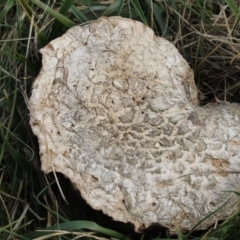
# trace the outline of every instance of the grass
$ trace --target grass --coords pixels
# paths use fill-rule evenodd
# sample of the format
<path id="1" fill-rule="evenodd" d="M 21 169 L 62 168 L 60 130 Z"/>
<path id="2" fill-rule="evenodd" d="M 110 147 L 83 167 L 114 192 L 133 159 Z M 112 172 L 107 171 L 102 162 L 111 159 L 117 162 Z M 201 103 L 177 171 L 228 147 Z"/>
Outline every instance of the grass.
<path id="1" fill-rule="evenodd" d="M 240 102 L 240 36 L 239 22 L 240 18 L 239 1 L 235 0 L 168 0 L 163 1 L 143 0 L 110 0 L 106 1 L 88 0 L 47 1 L 33 0 L 0 0 L 0 110 L 1 114 L 0 125 L 0 239 L 107 239 L 151 239 L 150 234 L 135 235 L 124 225 L 118 232 L 116 227 L 109 219 L 102 222 L 82 203 L 76 202 L 74 192 L 70 192 L 67 198 L 68 204 L 60 197 L 54 175 L 45 176 L 40 170 L 40 163 L 38 153 L 38 144 L 29 127 L 29 113 L 27 105 L 27 100 L 31 92 L 31 86 L 41 67 L 41 57 L 37 50 L 61 35 L 70 27 L 96 19 L 102 16 L 109 16 L 118 15 L 140 21 L 152 28 L 156 34 L 164 37 L 173 42 L 194 70 L 196 83 L 199 89 L 201 104 L 206 104 L 217 100 L 235 102 Z M 224 239 L 228 240 L 240 239 L 240 224 L 239 211 L 229 219 L 203 232 L 192 231 L 188 233 L 178 232 L 176 236 L 170 236 L 165 230 L 152 234 L 152 239 L 202 239 L 211 240 Z M 68 188 L 62 175 L 58 175 L 63 192 L 67 195 Z M 94 222 L 99 222 L 107 227 L 103 227 Z"/>

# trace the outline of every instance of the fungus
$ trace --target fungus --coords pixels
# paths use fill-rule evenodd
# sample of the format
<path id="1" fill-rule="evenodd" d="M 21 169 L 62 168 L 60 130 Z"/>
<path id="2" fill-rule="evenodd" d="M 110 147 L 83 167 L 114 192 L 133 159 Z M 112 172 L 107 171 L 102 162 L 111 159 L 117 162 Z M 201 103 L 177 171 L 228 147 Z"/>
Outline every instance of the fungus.
<path id="1" fill-rule="evenodd" d="M 238 191 L 240 179 L 240 104 L 221 103 L 198 106 L 197 92 L 192 71 L 173 44 L 162 38 L 155 36 L 151 29 L 139 22 L 118 17 L 110 17 L 72 28 L 64 35 L 54 40 L 41 50 L 43 57 L 43 66 L 33 85 L 32 94 L 30 99 L 31 127 L 39 142 L 42 170 L 46 173 L 53 171 L 60 172 L 70 179 L 90 206 L 110 216 L 115 220 L 134 223 L 136 231 L 140 231 L 154 223 L 159 223 L 174 232 L 178 227 L 183 231 L 189 230 L 210 213 L 217 211 L 204 221 L 198 228 L 203 230 L 219 219 L 227 219 L 239 206 L 239 198 L 229 191 Z"/>

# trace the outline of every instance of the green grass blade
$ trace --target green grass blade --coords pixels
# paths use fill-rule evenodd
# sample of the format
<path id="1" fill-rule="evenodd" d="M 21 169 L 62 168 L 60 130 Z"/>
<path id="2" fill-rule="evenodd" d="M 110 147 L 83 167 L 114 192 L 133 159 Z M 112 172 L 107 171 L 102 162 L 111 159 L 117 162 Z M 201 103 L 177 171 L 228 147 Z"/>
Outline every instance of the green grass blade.
<path id="1" fill-rule="evenodd" d="M 225 192 L 233 193 L 237 196 L 240 197 L 240 192 L 234 191 L 222 191 Z"/>
<path id="2" fill-rule="evenodd" d="M 5 150 L 6 145 L 10 145 L 8 143 L 9 140 L 10 130 L 12 126 L 15 112 L 16 107 L 17 91 L 17 87 L 18 85 L 16 81 L 14 85 L 14 88 L 13 93 L 11 98 L 13 99 L 9 100 L 8 101 L 9 109 L 11 109 L 9 116 L 8 124 L 5 126 L 1 121 L 0 123 L 0 127 L 2 138 L 4 141 L 1 149 L 0 150 L 0 165 L 1 165 L 3 158 Z M 8 86 L 10 90 L 11 86 Z M 6 99 L 6 96 L 5 97 Z"/>
<path id="3" fill-rule="evenodd" d="M 194 15 L 201 17 L 201 13 L 197 11 L 190 5 L 185 2 L 187 1 L 180 0 L 179 1 L 182 5 L 183 6 L 190 10 L 192 14 L 196 14 Z"/>
<path id="4" fill-rule="evenodd" d="M 110 14 L 114 12 L 116 12 L 120 9 L 118 8 L 121 7 L 122 0 L 117 0 L 111 4 L 102 14 L 102 16 L 105 16 Z"/>
<path id="5" fill-rule="evenodd" d="M 239 18 L 240 16 L 240 11 L 238 7 L 233 0 L 224 0 L 225 2 L 229 7 L 236 17 Z"/>
<path id="6" fill-rule="evenodd" d="M 99 17 L 103 16 L 105 11 L 107 10 L 107 6 L 99 5 L 94 5 L 96 6 L 92 6 L 83 10 L 82 9 L 82 13 L 88 16 L 89 16 L 89 20 L 95 20 Z"/>
<path id="7" fill-rule="evenodd" d="M 113 238 L 121 239 L 125 239 L 126 238 L 124 235 L 113 230 L 112 230 L 102 227 L 99 225 L 93 222 L 89 221 L 83 221 L 79 220 L 81 221 L 71 221 L 63 223 L 42 229 L 38 231 L 33 232 L 22 235 L 25 238 L 32 239 L 43 236 L 48 234 L 52 231 L 60 230 L 67 231 L 74 231 L 78 230 L 79 231 L 84 230 L 88 230 L 103 234 L 104 234 Z"/>
<path id="8" fill-rule="evenodd" d="M 35 12 L 34 11 L 30 6 L 25 0 L 18 0 L 19 4 L 20 4 L 27 15 L 28 18 L 30 22 L 32 21 L 32 17 L 36 16 L 35 15 Z M 41 32 L 37 25 L 34 22 L 33 26 L 36 31 L 38 34 L 38 38 L 40 42 L 40 47 L 41 47 L 45 46 L 48 42 L 47 37 L 43 34 L 45 33 Z M 39 19 L 36 17 L 37 22 Z"/>
<path id="9" fill-rule="evenodd" d="M 177 228 L 176 230 L 178 238 L 178 240 L 183 240 L 183 237 L 181 231 Z"/>
<path id="10" fill-rule="evenodd" d="M 148 23 L 145 15 L 144 14 L 143 10 L 142 10 L 141 6 L 138 1 L 134 0 L 130 0 L 130 2 L 133 7 L 137 13 L 141 21 L 146 25 L 148 25 Z"/>
<path id="11" fill-rule="evenodd" d="M 0 55 L 6 56 L 8 58 L 12 60 L 14 60 L 20 63 L 27 63 L 28 70 L 32 72 L 32 73 L 36 73 L 37 67 L 37 65 L 36 65 L 28 59 L 25 58 L 25 57 L 20 54 L 16 52 L 12 52 L 14 51 L 11 49 L 6 48 L 5 51 L 0 50 Z M 0 67 L 2 63 L 0 60 Z M 1 43 L 0 45 L 1 47 Z M 0 69 L 1 71 L 1 67 Z M 8 50 L 10 51 L 7 51 Z"/>
<path id="12" fill-rule="evenodd" d="M 3 107 L 8 105 L 8 101 L 5 99 L 1 99 L 0 102 L 0 107 Z"/>
<path id="13" fill-rule="evenodd" d="M 2 20 L 7 13 L 12 7 L 14 3 L 14 0 L 7 0 L 7 2 L 6 2 L 4 7 L 0 13 L 0 23 L 1 25 Z M 2 4 L 4 4 L 3 2 Z"/>
<path id="14" fill-rule="evenodd" d="M 121 0 L 119 5 L 118 8 L 116 15 L 119 16 L 120 16 L 124 5 L 124 2 L 126 1 L 122 0 Z"/>
<path id="15" fill-rule="evenodd" d="M 176 32 L 178 32 L 180 27 L 179 24 L 179 17 L 177 13 L 178 9 L 177 11 L 177 7 L 176 4 L 174 0 L 170 0 L 169 3 L 172 9 L 173 9 L 174 19 L 175 24 Z M 168 31 L 168 26 L 167 29 Z M 169 34 L 170 36 L 170 33 Z"/>
<path id="16" fill-rule="evenodd" d="M 99 5 L 99 3 L 97 3 L 91 0 L 79 0 L 79 3 L 85 6 L 89 6 L 88 7 L 96 5 L 96 4 Z"/>
<path id="17" fill-rule="evenodd" d="M 10 154 L 17 164 L 24 170 L 29 173 L 30 173 L 31 168 L 30 164 L 26 159 L 20 152 L 16 150 L 10 145 L 10 143 L 9 145 L 7 140 L 5 140 L 6 147 L 8 150 Z"/>
<path id="18" fill-rule="evenodd" d="M 158 6 L 154 3 L 153 3 L 149 0 L 147 0 L 147 2 L 151 9 L 152 6 L 152 12 L 153 10 L 154 17 L 163 35 L 162 36 L 166 38 L 170 37 L 170 34 L 168 30 L 168 27 L 165 22 L 162 16 L 162 15 L 164 11 L 161 7 L 162 6 Z"/>
<path id="19" fill-rule="evenodd" d="M 62 15 L 62 14 L 51 8 L 41 1 L 37 0 L 31 0 L 31 2 L 32 2 L 36 5 L 44 10 L 49 14 L 60 22 L 65 26 L 68 28 L 75 26 L 76 24 L 72 21 L 66 17 Z"/>
<path id="20" fill-rule="evenodd" d="M 84 14 L 73 5 L 71 6 L 71 10 L 74 15 L 80 22 L 81 23 L 88 22 L 89 20 Z"/>
<path id="21" fill-rule="evenodd" d="M 209 214 L 197 223 L 184 237 L 187 239 L 194 231 L 195 230 L 199 227 L 197 226 L 200 226 L 205 220 L 209 218 L 213 215 L 219 211 L 221 211 L 221 208 L 224 206 L 220 206 L 219 208 Z"/>
<path id="22" fill-rule="evenodd" d="M 7 225 L 3 227 L 0 228 L 0 234 L 5 231 L 16 223 L 18 220 L 11 222 Z"/>
<path id="23" fill-rule="evenodd" d="M 57 34 L 62 26 L 62 24 L 59 20 L 55 19 L 54 24 L 53 22 L 52 30 L 49 37 L 49 41 L 50 41 L 55 38 L 56 38 Z M 72 2 L 73 4 L 74 0 L 65 0 L 61 7 L 59 11 L 60 14 L 65 15 L 66 15 L 72 5 Z"/>
<path id="24" fill-rule="evenodd" d="M 164 32 L 165 29 L 166 31 L 166 22 L 165 24 L 163 17 L 162 19 L 162 15 L 164 11 L 161 6 L 157 6 L 149 0 L 147 0 L 148 5 L 149 3 L 150 9 L 152 6 L 152 10 L 155 18 L 158 24 L 158 25 L 162 32 Z"/>
<path id="25" fill-rule="evenodd" d="M 211 231 L 208 235 L 211 236 L 222 236 L 232 232 L 239 228 L 238 226 L 240 226 L 240 218 L 239 220 L 240 209 L 239 211 L 235 213 L 232 217 L 225 222 L 220 225 L 215 229 Z"/>

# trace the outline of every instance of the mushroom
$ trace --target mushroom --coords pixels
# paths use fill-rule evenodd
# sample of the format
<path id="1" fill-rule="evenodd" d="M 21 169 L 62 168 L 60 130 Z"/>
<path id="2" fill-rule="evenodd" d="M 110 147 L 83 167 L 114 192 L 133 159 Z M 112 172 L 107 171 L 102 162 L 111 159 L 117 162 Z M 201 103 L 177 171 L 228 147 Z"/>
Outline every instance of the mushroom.
<path id="1" fill-rule="evenodd" d="M 136 231 L 140 231 L 154 223 L 159 223 L 174 232 L 177 228 L 183 231 L 189 230 L 209 214 L 215 212 L 200 225 L 197 229 L 205 229 L 217 220 L 228 218 L 239 206 L 239 199 L 232 191 L 238 191 L 240 180 L 240 104 L 220 103 L 198 106 L 198 91 L 194 83 L 193 72 L 173 44 L 162 38 L 154 35 L 151 29 L 139 22 L 119 17 L 110 17 L 97 20 L 84 25 L 73 27 L 62 36 L 54 40 L 41 50 L 43 57 L 43 66 L 33 85 L 30 101 L 30 125 L 39 142 L 42 171 L 46 173 L 54 171 L 63 173 L 80 192 L 82 196 L 93 209 L 100 210 L 118 221 L 133 223 Z"/>

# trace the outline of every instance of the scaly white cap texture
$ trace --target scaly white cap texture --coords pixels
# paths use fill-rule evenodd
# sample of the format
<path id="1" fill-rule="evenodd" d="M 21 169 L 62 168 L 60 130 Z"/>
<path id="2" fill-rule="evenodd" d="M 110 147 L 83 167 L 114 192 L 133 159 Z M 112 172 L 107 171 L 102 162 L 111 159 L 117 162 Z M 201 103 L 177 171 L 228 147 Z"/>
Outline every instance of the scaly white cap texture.
<path id="1" fill-rule="evenodd" d="M 238 191 L 240 180 L 240 104 L 223 103 L 206 105 L 202 107 L 198 106 L 198 92 L 194 82 L 193 72 L 173 44 L 162 38 L 155 35 L 151 29 L 139 22 L 119 17 L 110 17 L 97 20 L 84 25 L 71 28 L 66 34 L 54 40 L 40 51 L 43 57 L 41 70 L 33 85 L 30 101 L 30 125 L 39 142 L 42 170 L 46 173 L 53 171 L 60 172 L 70 179 L 73 184 L 92 208 L 101 210 L 115 220 L 134 223 L 136 231 L 140 231 L 154 223 L 159 223 L 174 232 L 177 228 L 183 231 L 189 230 L 210 213 L 216 212 L 199 225 L 198 229 L 207 228 L 217 220 L 228 218 L 239 207 L 239 198 L 232 191 Z"/>

